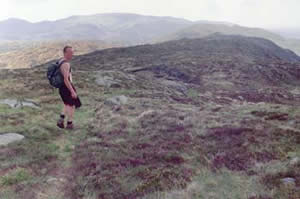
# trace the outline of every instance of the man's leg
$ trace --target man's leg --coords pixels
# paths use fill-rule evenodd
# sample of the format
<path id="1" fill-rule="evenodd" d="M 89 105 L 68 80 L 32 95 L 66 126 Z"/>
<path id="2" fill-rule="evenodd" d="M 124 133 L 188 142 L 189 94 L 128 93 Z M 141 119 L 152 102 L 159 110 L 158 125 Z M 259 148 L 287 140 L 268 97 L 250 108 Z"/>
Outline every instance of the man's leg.
<path id="1" fill-rule="evenodd" d="M 75 106 L 66 105 L 66 109 L 68 121 L 72 121 L 73 119 L 74 112 Z"/>
<path id="2" fill-rule="evenodd" d="M 68 121 L 67 122 L 67 128 L 72 129 L 73 129 L 73 117 L 75 110 L 75 106 L 67 106 Z"/>
<path id="3" fill-rule="evenodd" d="M 64 103 L 63 106 L 63 107 L 61 115 L 66 115 L 67 113 L 67 107 Z"/>
<path id="4" fill-rule="evenodd" d="M 63 108 L 61 114 L 60 113 L 60 118 L 57 123 L 57 126 L 60 128 L 64 128 L 64 119 L 67 112 L 67 107 L 64 103 L 63 106 Z"/>

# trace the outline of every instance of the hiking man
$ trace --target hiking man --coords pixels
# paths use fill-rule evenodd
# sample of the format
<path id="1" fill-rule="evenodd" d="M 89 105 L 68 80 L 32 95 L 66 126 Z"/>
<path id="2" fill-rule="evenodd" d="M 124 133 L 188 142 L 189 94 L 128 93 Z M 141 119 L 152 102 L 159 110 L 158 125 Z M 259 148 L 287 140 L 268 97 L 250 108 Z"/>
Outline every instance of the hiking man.
<path id="1" fill-rule="evenodd" d="M 58 62 L 61 64 L 60 69 L 64 80 L 64 84 L 59 88 L 59 93 L 64 104 L 63 107 L 62 113 L 60 114 L 60 118 L 57 123 L 58 128 L 64 128 L 64 120 L 66 114 L 67 116 L 67 124 L 66 129 L 72 129 L 74 128 L 73 123 L 73 117 L 75 110 L 81 106 L 81 103 L 76 91 L 76 90 L 72 83 L 72 74 L 71 67 L 69 62 L 72 58 L 73 54 L 73 50 L 71 46 L 65 46 L 63 49 L 64 57 Z"/>

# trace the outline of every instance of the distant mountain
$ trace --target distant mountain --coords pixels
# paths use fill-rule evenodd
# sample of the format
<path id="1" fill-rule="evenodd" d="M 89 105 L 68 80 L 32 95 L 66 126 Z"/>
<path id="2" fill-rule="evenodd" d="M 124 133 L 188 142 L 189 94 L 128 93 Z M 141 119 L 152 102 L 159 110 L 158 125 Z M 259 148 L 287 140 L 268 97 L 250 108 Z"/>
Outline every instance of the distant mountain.
<path id="1" fill-rule="evenodd" d="M 229 22 L 219 21 L 215 21 L 203 20 L 199 20 L 194 22 L 196 24 L 217 24 L 230 26 L 234 26 L 237 25 Z"/>
<path id="2" fill-rule="evenodd" d="M 183 29 L 171 34 L 156 39 L 156 42 L 159 42 L 179 39 L 186 38 L 201 38 L 209 35 L 215 33 L 220 33 L 229 35 L 233 34 L 234 35 L 239 35 L 257 37 L 268 39 L 274 42 L 278 45 L 284 48 L 287 48 L 295 52 L 300 56 L 300 40 L 290 39 L 281 36 L 272 32 L 263 29 L 257 28 L 250 28 L 232 24 L 220 23 L 210 23 L 212 24 L 204 23 L 195 24 Z"/>
<path id="3" fill-rule="evenodd" d="M 285 29 L 272 29 L 271 31 L 275 32 L 275 33 L 279 34 L 284 37 L 292 39 L 299 39 L 300 41 L 300 28 L 287 28 Z"/>
<path id="4" fill-rule="evenodd" d="M 0 44 L 0 69 L 9 68 L 7 69 L 25 68 L 29 68 L 47 62 L 51 60 L 58 59 L 62 57 L 62 50 L 65 45 L 71 45 L 74 49 L 75 55 L 79 55 L 92 52 L 101 49 L 119 46 L 121 46 L 116 44 L 100 41 L 55 41 L 47 42 L 20 42 L 9 43 L 5 45 L 15 48 L 9 49 L 4 49 L 3 51 L 1 54 L 1 46 L 4 48 L 5 44 Z"/>
<path id="5" fill-rule="evenodd" d="M 199 38 L 207 36 L 214 33 L 231 34 L 237 35 L 237 34 L 245 36 L 250 36 L 266 38 L 273 40 L 283 40 L 285 39 L 276 34 L 262 29 L 256 28 L 249 28 L 237 25 L 232 24 L 212 23 L 199 23 L 190 26 L 184 29 L 178 31 L 169 35 L 164 36 L 161 40 L 162 41 L 179 39 L 184 38 Z"/>
<path id="6" fill-rule="evenodd" d="M 76 39 L 103 40 L 124 41 L 128 43 L 143 43 L 147 42 L 153 38 L 179 30 L 193 23 L 193 22 L 183 19 L 168 17 L 159 17 L 130 14 L 113 13 L 111 14 L 101 14 L 86 16 L 73 16 L 68 18 L 55 21 L 47 21 L 36 23 L 30 23 L 24 20 L 12 19 L 0 22 L 0 40 L 46 40 L 69 39 Z"/>
<path id="7" fill-rule="evenodd" d="M 31 23 L 27 21 L 13 18 L 0 22 L 0 41 L 2 40 L 11 42 L 16 41 L 22 42 L 29 41 L 43 41 L 72 40 L 98 40 L 112 42 L 116 42 L 123 45 L 135 45 L 149 43 L 155 43 L 185 38 L 201 38 L 216 33 L 220 33 L 230 35 L 241 35 L 246 36 L 259 37 L 271 40 L 281 47 L 290 49 L 300 55 L 300 40 L 292 39 L 288 39 L 277 34 L 260 28 L 250 28 L 241 26 L 226 22 L 210 21 L 201 20 L 195 22 L 179 18 L 169 17 L 146 16 L 142 15 L 123 13 L 111 13 L 109 14 L 99 14 L 83 16 L 72 16 L 67 18 L 54 21 L 44 21 L 36 23 Z M 9 49 L 15 49 L 15 46 L 9 46 L 7 45 L 3 48 L 0 43 L 0 52 Z"/>

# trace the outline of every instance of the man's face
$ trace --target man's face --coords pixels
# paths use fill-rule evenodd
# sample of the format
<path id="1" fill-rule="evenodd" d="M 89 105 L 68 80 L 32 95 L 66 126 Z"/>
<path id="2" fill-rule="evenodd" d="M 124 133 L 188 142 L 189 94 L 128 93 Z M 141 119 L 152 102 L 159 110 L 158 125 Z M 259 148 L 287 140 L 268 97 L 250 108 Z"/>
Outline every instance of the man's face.
<path id="1" fill-rule="evenodd" d="M 67 48 L 65 53 L 65 57 L 70 60 L 72 58 L 73 54 L 73 49 L 71 48 Z"/>

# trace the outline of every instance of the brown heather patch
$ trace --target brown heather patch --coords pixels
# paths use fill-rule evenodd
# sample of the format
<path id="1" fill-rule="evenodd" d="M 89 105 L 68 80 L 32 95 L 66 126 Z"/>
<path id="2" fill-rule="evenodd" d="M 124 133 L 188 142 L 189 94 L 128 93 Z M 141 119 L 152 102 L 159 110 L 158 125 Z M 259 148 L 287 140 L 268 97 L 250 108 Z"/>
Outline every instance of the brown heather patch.
<path id="1" fill-rule="evenodd" d="M 264 137 L 263 132 L 258 132 L 250 128 L 233 127 L 229 126 L 223 126 L 225 127 L 214 128 L 210 129 L 207 135 L 200 137 L 206 145 L 207 152 L 211 158 L 213 156 L 212 163 L 213 168 L 218 168 L 225 167 L 231 170 L 240 171 L 246 171 L 253 166 L 256 161 L 261 162 L 267 162 L 271 160 L 276 158 L 275 152 L 267 151 L 253 151 L 250 147 L 254 142 L 258 150 L 263 144 L 263 140 L 259 140 L 259 137 Z"/>
<path id="2" fill-rule="evenodd" d="M 258 196 L 254 196 L 247 199 L 273 199 L 271 197 L 265 196 L 260 196 L 256 197 Z"/>
<path id="3" fill-rule="evenodd" d="M 272 160 L 281 160 L 286 153 L 293 149 L 290 147 L 297 143 L 299 135 L 296 131 L 279 128 L 269 124 L 270 120 L 250 119 L 240 120 L 240 126 L 226 125 L 207 129 L 205 134 L 199 135 L 195 129 L 197 123 L 196 112 L 193 120 L 188 120 L 190 113 L 164 105 L 160 110 L 152 110 L 146 111 L 137 103 L 133 110 L 130 105 L 121 106 L 120 111 L 115 112 L 111 107 L 101 106 L 97 108 L 95 118 L 90 126 L 89 136 L 98 137 L 96 141 L 84 141 L 76 150 L 73 159 L 72 173 L 84 177 L 71 179 L 75 184 L 69 187 L 73 197 L 81 198 L 85 193 L 94 191 L 99 198 L 138 198 L 157 191 L 171 191 L 173 187 L 184 188 L 190 183 L 198 167 L 207 167 L 215 171 L 224 167 L 232 171 L 245 172 L 248 176 L 261 175 L 252 169 L 256 163 L 266 164 Z M 259 113 L 255 116 L 268 117 L 268 114 Z M 261 196 L 255 198 L 271 198 Z M 275 112 L 269 115 L 278 114 Z M 252 112 L 253 116 L 257 112 Z"/>
<path id="4" fill-rule="evenodd" d="M 85 142 L 77 149 L 76 154 L 73 158 L 74 164 L 73 172 L 86 177 L 86 191 L 90 190 L 97 190 L 98 198 L 135 198 L 156 191 L 170 190 L 174 187 L 184 187 L 190 182 L 194 172 L 192 168 L 187 167 L 190 161 L 185 158 L 187 154 L 192 155 L 194 152 L 191 147 L 199 144 L 194 142 L 188 132 L 191 127 L 184 124 L 176 112 L 168 111 L 164 112 L 160 111 L 154 111 L 144 114 L 134 121 L 134 125 L 137 125 L 136 129 L 132 129 L 132 125 L 129 121 L 125 121 L 120 118 L 114 117 L 121 120 L 117 122 L 113 121 L 115 124 L 111 130 L 94 133 L 100 140 L 93 142 Z M 72 197 L 82 197 L 81 193 L 72 188 L 72 190 L 76 195 Z M 109 189 L 103 183 L 111 185 Z M 132 185 L 126 188 L 126 183 Z M 75 177 L 73 181 L 79 180 Z M 115 142 L 116 139 L 121 142 Z"/>
<path id="5" fill-rule="evenodd" d="M 261 117 L 262 117 L 266 120 L 274 120 L 285 121 L 289 119 L 289 114 L 287 113 L 272 112 L 260 111 L 253 111 L 250 113 L 256 116 Z"/>
<path id="6" fill-rule="evenodd" d="M 281 179 L 286 178 L 294 178 L 295 180 L 296 187 L 300 187 L 300 163 L 299 163 L 295 165 L 290 165 L 287 169 L 287 171 L 275 173 L 276 174 L 266 174 L 262 179 L 263 183 L 270 189 L 274 188 L 275 187 L 279 188 L 282 184 L 282 182 L 280 182 Z M 299 193 L 300 195 L 300 192 Z"/>

